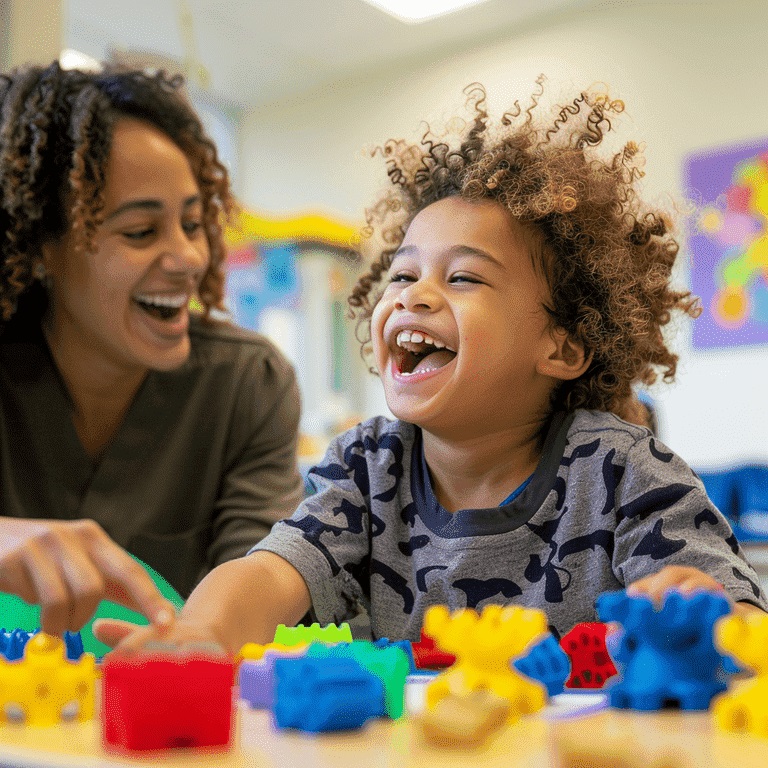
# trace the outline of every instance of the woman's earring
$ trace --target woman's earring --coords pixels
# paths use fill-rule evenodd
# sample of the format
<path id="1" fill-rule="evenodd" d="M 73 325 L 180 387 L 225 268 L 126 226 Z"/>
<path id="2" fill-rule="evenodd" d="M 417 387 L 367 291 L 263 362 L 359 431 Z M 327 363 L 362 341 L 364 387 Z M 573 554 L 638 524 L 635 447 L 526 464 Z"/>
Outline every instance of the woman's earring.
<path id="1" fill-rule="evenodd" d="M 37 260 L 34 264 L 32 272 L 34 278 L 40 282 L 45 284 L 47 276 L 47 273 L 44 262 L 41 260 Z"/>

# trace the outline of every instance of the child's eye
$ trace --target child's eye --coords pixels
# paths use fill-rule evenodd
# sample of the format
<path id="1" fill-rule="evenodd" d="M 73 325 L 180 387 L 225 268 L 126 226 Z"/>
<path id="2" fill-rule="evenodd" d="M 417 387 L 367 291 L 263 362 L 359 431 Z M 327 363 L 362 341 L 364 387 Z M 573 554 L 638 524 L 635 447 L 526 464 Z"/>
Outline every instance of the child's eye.
<path id="1" fill-rule="evenodd" d="M 482 282 L 480 280 L 469 276 L 461 274 L 452 275 L 449 280 L 450 283 L 466 283 L 479 284 Z"/>
<path id="2" fill-rule="evenodd" d="M 390 283 L 399 282 L 414 282 L 416 278 L 410 275 L 403 273 L 396 273 L 390 277 Z"/>

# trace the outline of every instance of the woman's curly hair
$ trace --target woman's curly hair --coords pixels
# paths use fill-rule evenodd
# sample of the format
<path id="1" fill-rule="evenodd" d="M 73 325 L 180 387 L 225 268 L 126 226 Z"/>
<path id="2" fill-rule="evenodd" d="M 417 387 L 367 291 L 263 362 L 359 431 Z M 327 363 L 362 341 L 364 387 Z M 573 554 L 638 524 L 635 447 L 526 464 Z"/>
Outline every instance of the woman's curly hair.
<path id="1" fill-rule="evenodd" d="M 187 156 L 201 191 L 204 225 L 212 259 L 198 291 L 207 318 L 212 308 L 222 308 L 225 252 L 222 233 L 222 217 L 230 214 L 232 204 L 227 171 L 218 159 L 216 150 L 183 92 L 181 76 L 107 70 L 97 73 L 63 70 L 56 61 L 46 68 L 28 66 L 0 76 L 0 329 L 15 315 L 31 322 L 41 318 L 47 306 L 47 295 L 36 275 L 42 245 L 71 231 L 76 248 L 89 251 L 102 216 L 105 175 L 114 124 L 123 117 L 140 118 L 164 132 Z"/>
<path id="2" fill-rule="evenodd" d="M 679 247 L 665 215 L 642 204 L 635 183 L 642 176 L 640 148 L 631 141 L 609 159 L 602 159 L 595 150 L 612 129 L 611 118 L 624 110 L 624 104 L 601 93 L 585 91 L 559 109 L 544 128 L 533 121 L 544 89 L 542 76 L 526 110 L 516 102 L 513 110 L 504 114 L 494 132 L 490 128 L 484 87 L 475 83 L 464 89 L 474 118 L 453 147 L 448 139 L 436 137 L 429 128 L 417 145 L 394 139 L 373 151 L 385 157 L 391 186 L 366 214 L 365 239 L 378 243 L 369 270 L 361 276 L 348 299 L 365 353 L 370 343 L 370 317 L 381 294 L 380 285 L 412 219 L 429 204 L 454 195 L 469 201 L 493 201 L 503 206 L 524 227 L 535 263 L 546 277 L 552 301 L 546 308 L 554 327 L 562 328 L 592 356 L 588 370 L 576 380 L 563 383 L 553 394 L 553 408 L 607 410 L 630 420 L 638 420 L 637 401 L 632 392 L 633 382 L 654 383 L 660 368 L 666 381 L 674 379 L 678 357 L 667 348 L 661 330 L 676 309 L 695 317 L 699 313 L 697 298 L 670 288 L 671 272 Z"/>

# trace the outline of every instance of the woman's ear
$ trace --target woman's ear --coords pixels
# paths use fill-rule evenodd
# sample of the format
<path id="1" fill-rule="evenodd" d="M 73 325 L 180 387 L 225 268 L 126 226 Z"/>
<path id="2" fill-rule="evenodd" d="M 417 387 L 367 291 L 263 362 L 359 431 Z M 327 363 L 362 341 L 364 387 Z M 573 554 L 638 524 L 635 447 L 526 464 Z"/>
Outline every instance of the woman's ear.
<path id="1" fill-rule="evenodd" d="M 593 354 L 586 352 L 583 343 L 573 338 L 563 328 L 553 328 L 550 332 L 550 342 L 547 346 L 547 351 L 538 362 L 536 366 L 537 373 L 564 381 L 573 380 L 582 375 L 588 368 L 592 361 Z"/>

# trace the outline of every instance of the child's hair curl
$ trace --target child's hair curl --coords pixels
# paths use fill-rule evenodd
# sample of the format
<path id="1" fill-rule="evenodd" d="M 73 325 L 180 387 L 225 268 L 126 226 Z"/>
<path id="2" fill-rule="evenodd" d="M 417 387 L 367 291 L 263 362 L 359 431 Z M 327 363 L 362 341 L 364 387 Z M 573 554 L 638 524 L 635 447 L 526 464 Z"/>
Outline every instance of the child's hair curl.
<path id="1" fill-rule="evenodd" d="M 576 380 L 564 383 L 554 390 L 552 407 L 570 411 L 581 408 L 609 411 L 635 421 L 637 404 L 631 388 L 636 383 L 653 384 L 660 368 L 665 382 L 674 379 L 678 357 L 667 348 L 661 330 L 676 309 L 695 318 L 699 312 L 697 299 L 688 292 L 670 288 L 671 271 L 679 248 L 666 215 L 641 203 L 635 185 L 641 175 L 642 152 L 634 141 L 606 160 L 595 151 L 612 128 L 611 119 L 625 109 L 623 103 L 597 91 L 585 91 L 557 110 L 556 115 L 543 129 L 533 119 L 543 92 L 544 77 L 539 78 L 529 107 L 523 111 L 516 101 L 515 109 L 503 115 L 495 135 L 491 135 L 484 88 L 475 82 L 464 90 L 474 117 L 455 146 L 427 131 L 417 145 L 394 139 L 373 151 L 384 155 L 391 186 L 366 214 L 365 238 L 379 243 L 368 271 L 360 277 L 348 300 L 358 324 L 364 355 L 370 343 L 370 319 L 381 292 L 376 290 L 415 215 L 432 203 L 456 195 L 468 201 L 493 201 L 503 206 L 524 228 L 534 263 L 545 275 L 552 301 L 546 308 L 554 327 L 562 328 L 592 356 L 588 370 Z"/>
<path id="2" fill-rule="evenodd" d="M 63 70 L 56 61 L 46 68 L 27 66 L 0 77 L 0 328 L 17 314 L 32 322 L 40 320 L 47 306 L 47 296 L 35 273 L 35 265 L 41 260 L 41 245 L 71 230 L 76 248 L 88 251 L 102 215 L 105 174 L 114 123 L 125 116 L 142 120 L 164 132 L 186 155 L 201 191 L 204 224 L 212 258 L 198 291 L 207 318 L 211 309 L 223 307 L 225 249 L 222 232 L 222 214 L 227 216 L 232 206 L 228 175 L 200 121 L 182 91 L 182 77 L 105 69 L 99 73 Z"/>

